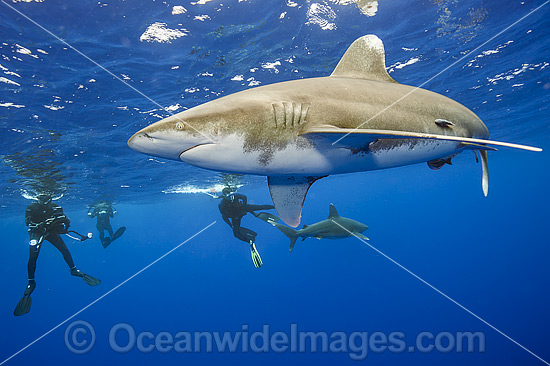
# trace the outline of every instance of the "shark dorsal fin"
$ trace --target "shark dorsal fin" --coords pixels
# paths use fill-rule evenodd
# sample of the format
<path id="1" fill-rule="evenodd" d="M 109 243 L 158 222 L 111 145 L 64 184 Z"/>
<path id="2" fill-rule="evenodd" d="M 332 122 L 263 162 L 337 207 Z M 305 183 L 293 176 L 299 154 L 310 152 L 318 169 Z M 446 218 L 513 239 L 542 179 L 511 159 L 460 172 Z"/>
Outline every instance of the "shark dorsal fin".
<path id="1" fill-rule="evenodd" d="M 339 216 L 339 215 L 334 205 L 331 203 L 329 207 L 329 219 L 334 218 L 338 218 Z"/>
<path id="2" fill-rule="evenodd" d="M 331 75 L 334 77 L 345 77 L 365 79 L 397 83 L 387 72 L 385 66 L 385 53 L 382 41 L 376 35 L 365 35 L 352 43 L 349 47 Z"/>

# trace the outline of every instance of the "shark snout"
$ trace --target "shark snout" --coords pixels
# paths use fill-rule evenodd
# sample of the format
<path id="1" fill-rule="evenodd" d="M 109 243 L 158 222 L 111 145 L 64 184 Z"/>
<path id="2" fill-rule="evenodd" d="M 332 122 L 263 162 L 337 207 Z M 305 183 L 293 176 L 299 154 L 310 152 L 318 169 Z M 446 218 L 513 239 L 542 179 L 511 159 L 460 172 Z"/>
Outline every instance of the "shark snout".
<path id="1" fill-rule="evenodd" d="M 368 228 L 368 226 L 363 224 L 360 224 L 360 225 L 357 231 L 362 233 L 363 232 L 367 230 Z"/>
<path id="2" fill-rule="evenodd" d="M 129 147 L 139 152 L 155 156 L 173 160 L 180 160 L 180 155 L 182 152 L 204 143 L 207 139 L 203 137 L 197 137 L 177 131 L 163 130 L 151 130 L 148 126 L 133 135 L 127 142 Z"/>
<path id="3" fill-rule="evenodd" d="M 139 131 L 128 140 L 128 146 L 133 149 L 139 152 L 173 160 L 179 160 L 179 154 L 183 149 L 179 146 L 165 139 L 157 138 L 146 132 Z"/>
<path id="4" fill-rule="evenodd" d="M 355 232 L 362 233 L 368 229 L 368 226 L 360 222 L 353 220 L 349 219 L 350 221 L 348 224 L 348 230 Z"/>

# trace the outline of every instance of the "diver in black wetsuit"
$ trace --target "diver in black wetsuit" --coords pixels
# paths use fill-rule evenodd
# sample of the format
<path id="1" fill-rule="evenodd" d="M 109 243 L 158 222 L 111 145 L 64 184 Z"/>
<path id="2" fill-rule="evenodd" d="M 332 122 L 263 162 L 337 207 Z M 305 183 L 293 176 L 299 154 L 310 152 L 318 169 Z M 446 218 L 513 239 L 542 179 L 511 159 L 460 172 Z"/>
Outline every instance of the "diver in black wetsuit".
<path id="1" fill-rule="evenodd" d="M 88 211 L 88 215 L 90 218 L 97 217 L 97 221 L 96 226 L 100 234 L 100 239 L 102 244 L 104 248 L 107 248 L 112 242 L 119 237 L 126 231 L 126 227 L 122 226 L 117 231 L 113 233 L 112 227 L 110 223 L 110 218 L 113 218 L 117 213 L 116 209 L 113 207 L 111 202 L 107 201 L 99 201 L 90 207 Z M 105 237 L 104 235 L 104 231 L 108 232 L 109 236 Z"/>
<path id="2" fill-rule="evenodd" d="M 86 283 L 92 286 L 98 285 L 101 281 L 77 269 L 74 263 L 71 255 L 60 234 L 67 234 L 70 222 L 60 206 L 52 202 L 50 195 L 39 195 L 36 202 L 27 207 L 25 215 L 25 220 L 30 236 L 29 246 L 28 275 L 28 284 L 23 297 L 19 302 L 13 314 L 19 316 L 25 314 L 30 311 L 31 301 L 30 295 L 34 290 L 36 286 L 35 277 L 36 264 L 40 251 L 41 246 L 45 240 L 49 241 L 57 249 L 61 252 L 65 261 L 69 267 L 71 275 L 83 278 Z M 80 240 L 85 240 L 83 235 Z"/>
<path id="3" fill-rule="evenodd" d="M 231 192 L 231 189 L 226 187 L 222 191 L 222 200 L 218 206 L 223 219 L 233 230 L 233 233 L 236 238 L 250 244 L 252 258 L 255 266 L 259 268 L 263 264 L 259 255 L 255 247 L 255 239 L 258 234 L 249 229 L 241 227 L 241 219 L 248 213 L 252 213 L 255 217 L 257 214 L 253 211 L 270 209 L 274 209 L 274 205 L 253 205 L 247 203 L 247 197 L 238 193 Z"/>

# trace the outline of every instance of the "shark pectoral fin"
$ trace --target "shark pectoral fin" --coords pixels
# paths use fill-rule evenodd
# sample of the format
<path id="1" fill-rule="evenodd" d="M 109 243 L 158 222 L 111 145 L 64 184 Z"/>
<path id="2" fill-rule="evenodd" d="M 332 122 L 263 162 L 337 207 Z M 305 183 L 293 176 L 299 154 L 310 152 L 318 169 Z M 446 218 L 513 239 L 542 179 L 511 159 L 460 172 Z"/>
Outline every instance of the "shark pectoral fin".
<path id="1" fill-rule="evenodd" d="M 361 233 L 357 232 L 352 233 L 353 235 L 354 236 L 361 239 L 366 240 L 370 240 L 370 239 Z"/>
<path id="2" fill-rule="evenodd" d="M 530 151 L 539 152 L 543 150 L 539 148 L 523 145 L 504 142 L 481 139 L 447 135 L 442 135 L 402 131 L 367 129 L 353 129 L 339 128 L 332 126 L 313 126 L 304 130 L 300 135 L 307 137 L 321 136 L 341 145 L 346 145 L 355 146 L 362 141 L 363 147 L 366 142 L 373 141 L 379 139 L 421 139 L 458 142 L 483 145 L 474 148 L 481 150 L 490 150 L 495 149 L 491 146 L 498 146 L 521 149 Z"/>
<path id="3" fill-rule="evenodd" d="M 488 160 L 488 159 L 486 150 L 480 150 L 480 154 L 482 163 L 482 187 L 484 195 L 484 196 L 488 196 L 489 182 Z"/>
<path id="4" fill-rule="evenodd" d="M 374 80 L 397 83 L 387 72 L 385 66 L 385 53 L 382 41 L 376 36 L 371 34 L 363 36 L 359 38 L 351 44 L 341 59 L 331 75 L 331 77 L 341 77 L 356 78 Z"/>
<path id="5" fill-rule="evenodd" d="M 302 208 L 307 193 L 310 187 L 314 182 L 323 177 L 301 176 L 269 176 L 267 179 L 271 197 L 276 210 L 280 218 L 287 224 L 292 227 L 297 227 L 300 222 Z"/>

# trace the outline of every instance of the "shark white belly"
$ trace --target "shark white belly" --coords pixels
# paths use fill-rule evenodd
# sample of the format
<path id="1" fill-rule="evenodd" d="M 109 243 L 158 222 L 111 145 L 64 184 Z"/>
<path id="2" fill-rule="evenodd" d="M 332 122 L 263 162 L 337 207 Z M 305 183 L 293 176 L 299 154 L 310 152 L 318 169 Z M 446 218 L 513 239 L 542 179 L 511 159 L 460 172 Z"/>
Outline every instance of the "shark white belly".
<path id="1" fill-rule="evenodd" d="M 336 147 L 329 141 L 310 139 L 303 137 L 299 137 L 296 143 L 289 144 L 283 149 L 275 151 L 268 161 L 262 158 L 263 151 L 245 151 L 243 139 L 234 134 L 220 139 L 218 143 L 200 145 L 186 151 L 179 156 L 182 161 L 205 169 L 218 170 L 223 167 L 225 172 L 271 176 L 318 176 L 384 169 L 428 161 L 458 153 L 462 150 L 457 142 L 447 141 L 408 139 L 395 140 L 390 142 L 379 141 L 372 143 L 368 149 L 351 149 L 347 146 Z"/>

